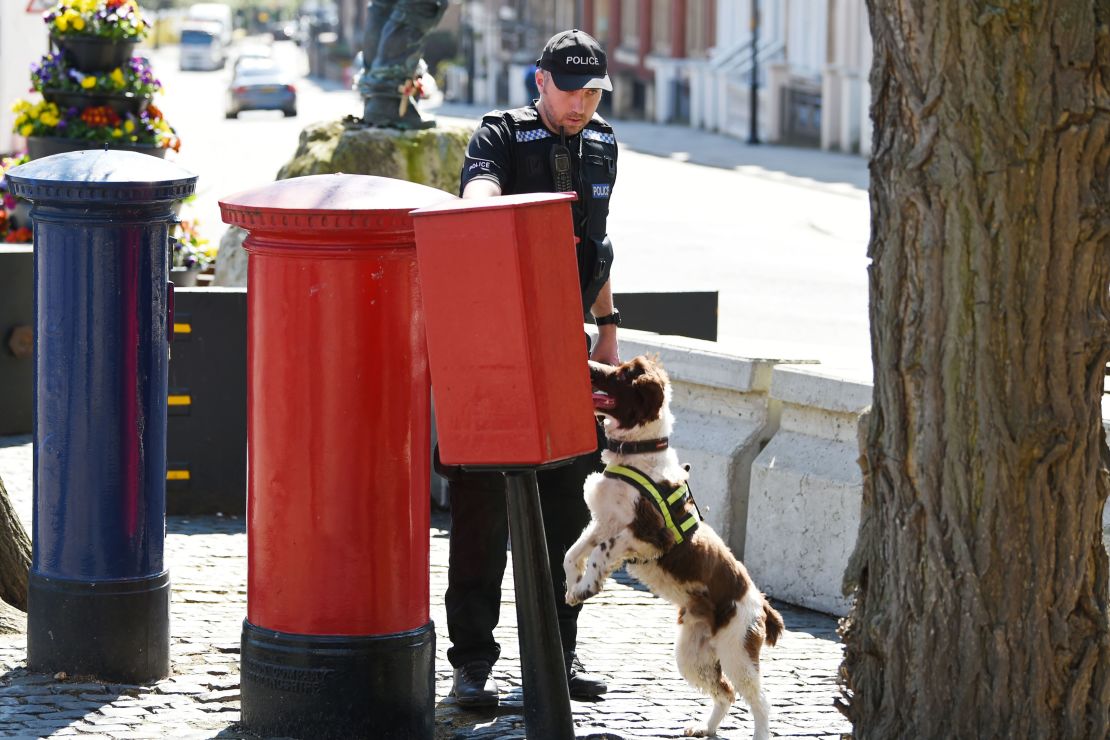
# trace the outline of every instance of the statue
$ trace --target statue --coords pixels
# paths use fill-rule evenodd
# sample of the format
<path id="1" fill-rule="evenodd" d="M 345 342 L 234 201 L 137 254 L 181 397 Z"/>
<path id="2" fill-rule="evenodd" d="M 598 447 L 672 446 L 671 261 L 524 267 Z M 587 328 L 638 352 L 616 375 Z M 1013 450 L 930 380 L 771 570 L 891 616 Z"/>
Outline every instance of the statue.
<path id="1" fill-rule="evenodd" d="M 442 18 L 449 0 L 370 0 L 362 54 L 363 64 L 357 88 L 364 100 L 363 123 L 372 128 L 421 129 L 435 127 L 435 121 L 422 115 L 418 109 L 415 94 L 418 90 L 417 66 L 420 61 L 424 39 Z"/>

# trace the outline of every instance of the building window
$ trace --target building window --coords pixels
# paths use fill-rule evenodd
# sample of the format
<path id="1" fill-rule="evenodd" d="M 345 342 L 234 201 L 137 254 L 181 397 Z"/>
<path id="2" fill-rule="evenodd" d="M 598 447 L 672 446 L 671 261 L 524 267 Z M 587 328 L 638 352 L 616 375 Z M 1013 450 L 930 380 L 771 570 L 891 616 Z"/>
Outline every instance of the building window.
<path id="1" fill-rule="evenodd" d="M 604 46 L 608 41 L 610 18 L 610 13 L 609 0 L 600 0 L 594 4 L 594 16 L 593 23 L 594 35 Z"/>
<path id="2" fill-rule="evenodd" d="M 662 56 L 670 56 L 672 52 L 671 35 L 673 26 L 672 21 L 672 12 L 673 0 L 653 0 L 651 7 L 652 51 L 656 54 Z"/>
<path id="3" fill-rule="evenodd" d="M 713 42 L 709 37 L 709 32 L 713 8 L 711 6 L 712 0 L 687 0 L 686 51 L 689 58 L 705 57 Z"/>
<path id="4" fill-rule="evenodd" d="M 621 40 L 620 45 L 625 48 L 634 49 L 639 49 L 639 0 L 621 0 Z"/>

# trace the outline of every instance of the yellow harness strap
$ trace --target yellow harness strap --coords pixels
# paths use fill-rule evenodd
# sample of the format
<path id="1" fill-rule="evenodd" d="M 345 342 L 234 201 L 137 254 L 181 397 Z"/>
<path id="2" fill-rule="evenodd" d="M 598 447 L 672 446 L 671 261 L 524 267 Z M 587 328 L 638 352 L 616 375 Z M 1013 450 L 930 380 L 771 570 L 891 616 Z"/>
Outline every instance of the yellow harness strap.
<path id="1" fill-rule="evenodd" d="M 690 536 L 698 525 L 698 516 L 694 514 L 685 515 L 684 505 L 686 500 L 691 498 L 688 485 L 684 483 L 664 494 L 660 492 L 654 481 L 641 471 L 631 466 L 608 465 L 603 472 L 606 477 L 623 480 L 633 486 L 653 503 L 662 515 L 667 528 L 671 533 L 676 544 L 681 544 L 684 540 L 683 535 Z"/>

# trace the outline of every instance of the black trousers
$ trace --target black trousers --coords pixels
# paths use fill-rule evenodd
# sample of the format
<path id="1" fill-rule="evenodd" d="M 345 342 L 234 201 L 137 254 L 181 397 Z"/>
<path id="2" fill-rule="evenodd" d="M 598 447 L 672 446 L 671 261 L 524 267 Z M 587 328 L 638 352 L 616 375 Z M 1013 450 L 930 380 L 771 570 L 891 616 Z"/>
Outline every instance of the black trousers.
<path id="1" fill-rule="evenodd" d="M 452 665 L 458 667 L 477 658 L 495 663 L 501 652 L 492 632 L 498 623 L 501 602 L 501 585 L 507 561 L 508 528 L 505 478 L 499 473 L 478 473 L 447 470 L 452 521 L 449 556 L 448 587 L 445 598 L 449 639 L 452 644 L 447 654 Z M 602 469 L 599 450 L 576 458 L 569 464 L 538 472 L 537 477 L 561 641 L 564 653 L 576 650 L 577 619 L 582 606 L 570 607 L 564 602 L 565 584 L 562 562 L 566 552 L 581 534 L 590 518 L 583 496 L 583 483 L 588 474 Z M 599 442 L 603 439 L 599 426 Z"/>

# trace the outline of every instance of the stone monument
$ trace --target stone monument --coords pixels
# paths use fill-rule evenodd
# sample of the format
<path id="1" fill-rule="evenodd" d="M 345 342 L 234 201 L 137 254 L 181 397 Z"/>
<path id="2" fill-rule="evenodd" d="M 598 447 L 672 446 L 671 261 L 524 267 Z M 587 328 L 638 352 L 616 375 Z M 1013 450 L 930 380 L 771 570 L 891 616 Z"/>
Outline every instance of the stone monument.
<path id="1" fill-rule="evenodd" d="M 435 119 L 422 114 L 418 107 L 417 68 L 420 64 L 424 39 L 442 17 L 449 0 L 370 0 L 362 53 L 363 65 L 355 86 L 364 99 L 363 117 L 349 116 L 342 120 L 315 123 L 302 130 L 295 154 L 277 173 L 277 179 L 332 173 L 362 174 L 396 178 L 434 187 L 452 193 L 457 192 L 465 151 L 472 131 L 469 127 L 436 125 Z M 247 281 L 247 260 L 241 246 L 246 232 L 231 226 L 220 242 L 214 286 L 245 286 Z"/>
<path id="2" fill-rule="evenodd" d="M 447 8 L 448 0 L 370 0 L 362 50 L 363 68 L 357 87 L 364 100 L 363 124 L 372 127 L 408 130 L 435 127 L 434 120 L 423 116 L 419 110 L 415 93 L 418 88 L 416 71 L 421 57 L 425 37 L 438 23 Z"/>

